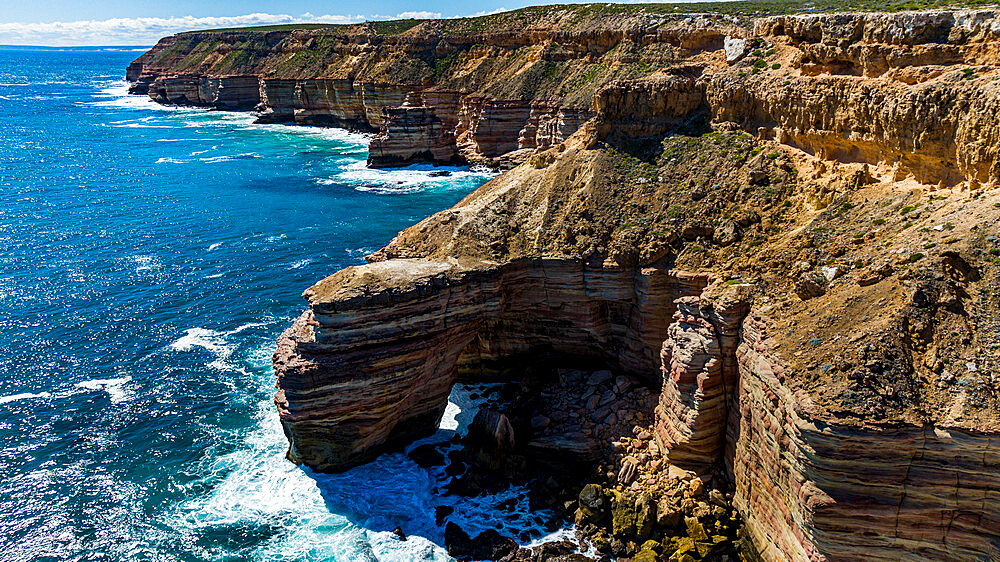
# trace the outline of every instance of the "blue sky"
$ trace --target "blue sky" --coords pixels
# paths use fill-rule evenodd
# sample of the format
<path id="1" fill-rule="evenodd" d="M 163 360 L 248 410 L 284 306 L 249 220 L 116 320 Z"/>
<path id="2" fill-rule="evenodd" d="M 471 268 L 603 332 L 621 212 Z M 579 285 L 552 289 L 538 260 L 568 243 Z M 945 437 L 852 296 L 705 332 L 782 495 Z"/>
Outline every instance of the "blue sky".
<path id="1" fill-rule="evenodd" d="M 402 17 L 446 17 L 475 15 L 553 2 L 521 0 L 351 0 L 337 2 L 306 0 L 283 2 L 256 0 L 172 0 L 168 1 L 126 0 L 6 0 L 0 14 L 0 44 L 65 46 L 80 45 L 151 45 L 161 37 L 185 30 L 263 24 L 312 22 L 341 23 Z"/>

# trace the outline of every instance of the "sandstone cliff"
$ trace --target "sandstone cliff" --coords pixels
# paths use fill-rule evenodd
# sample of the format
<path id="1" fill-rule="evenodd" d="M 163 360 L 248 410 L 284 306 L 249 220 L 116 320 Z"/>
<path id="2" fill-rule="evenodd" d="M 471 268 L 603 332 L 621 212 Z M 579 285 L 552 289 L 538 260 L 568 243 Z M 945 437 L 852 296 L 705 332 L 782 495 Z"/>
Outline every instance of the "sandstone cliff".
<path id="1" fill-rule="evenodd" d="M 594 90 L 613 81 L 645 76 L 653 69 L 697 58 L 702 51 L 720 49 L 726 33 L 743 34 L 743 28 L 721 16 L 679 16 L 627 11 L 615 12 L 565 8 L 530 9 L 473 19 L 394 22 L 288 30 L 241 30 L 187 33 L 165 38 L 129 66 L 128 75 L 134 93 L 146 93 L 161 103 L 201 105 L 225 109 L 259 109 L 261 121 L 292 121 L 302 124 L 337 126 L 379 133 L 370 143 L 370 164 L 378 166 L 404 165 L 415 161 L 500 163 L 509 159 L 520 161 L 531 151 L 558 145 L 594 115 L 591 98 Z"/>
<path id="2" fill-rule="evenodd" d="M 294 460 L 324 471 L 344 469 L 433 430 L 455 380 L 515 380 L 535 374 L 526 364 L 583 360 L 628 375 L 660 390 L 652 437 L 665 462 L 725 480 L 758 554 L 766 560 L 994 559 L 1000 556 L 1000 496 L 993 488 L 1000 471 L 1000 412 L 996 378 L 1000 373 L 1000 138 L 997 86 L 1000 75 L 1000 15 L 992 10 L 734 18 L 633 13 L 589 20 L 560 7 L 529 23 L 509 15 L 512 29 L 457 35 L 455 22 L 424 22 L 389 37 L 360 26 L 328 35 L 315 32 L 234 33 L 242 78 L 258 76 L 265 115 L 380 130 L 372 145 L 373 164 L 522 157 L 527 159 L 458 203 L 404 231 L 365 264 L 337 272 L 305 292 L 310 307 L 281 338 L 274 358 L 279 390 L 275 397 Z M 170 37 L 136 63 L 130 74 L 157 99 L 222 105 L 241 85 L 224 49 L 205 57 L 209 35 Z M 520 81 L 541 71 L 542 82 Z"/>

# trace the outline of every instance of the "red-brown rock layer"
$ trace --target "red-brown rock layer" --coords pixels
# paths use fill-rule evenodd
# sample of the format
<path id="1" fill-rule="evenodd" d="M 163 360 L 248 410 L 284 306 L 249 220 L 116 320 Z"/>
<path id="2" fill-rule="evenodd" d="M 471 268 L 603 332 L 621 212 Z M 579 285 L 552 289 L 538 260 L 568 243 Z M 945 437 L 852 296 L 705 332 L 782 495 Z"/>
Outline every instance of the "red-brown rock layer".
<path id="1" fill-rule="evenodd" d="M 938 424 L 916 425 L 868 423 L 863 426 L 826 416 L 815 416 L 806 394 L 793 392 L 783 384 L 784 374 L 778 359 L 769 353 L 764 322 L 759 319 L 749 318 L 744 322 L 739 350 L 739 390 L 730 419 L 729 460 L 736 491 L 734 502 L 746 519 L 747 526 L 765 559 L 849 560 L 861 553 L 870 560 L 967 560 L 997 557 L 1000 532 L 1000 495 L 994 487 L 1000 464 L 999 433 Z"/>
<path id="2" fill-rule="evenodd" d="M 284 428 L 291 441 L 290 457 L 319 470 L 342 470 L 369 460 L 389 447 L 403 444 L 435 430 L 447 403 L 447 396 L 459 375 L 490 380 L 525 361 L 566 358 L 592 359 L 648 381 L 656 374 L 657 355 L 676 297 L 698 293 L 707 281 L 704 277 L 650 270 L 637 271 L 613 266 L 588 265 L 579 260 L 523 260 L 504 265 L 470 268 L 447 262 L 397 259 L 349 268 L 306 291 L 311 308 L 281 337 L 275 357 L 280 389 L 276 398 Z"/>
<path id="3" fill-rule="evenodd" d="M 661 352 L 662 371 L 664 379 L 660 400 L 656 413 L 656 436 L 661 449 L 666 451 L 670 463 L 703 473 L 721 459 L 725 447 L 729 409 L 734 402 L 739 376 L 735 353 L 740 341 L 740 328 L 748 310 L 746 301 L 739 298 L 712 299 L 706 296 L 678 298 L 676 311 Z"/>

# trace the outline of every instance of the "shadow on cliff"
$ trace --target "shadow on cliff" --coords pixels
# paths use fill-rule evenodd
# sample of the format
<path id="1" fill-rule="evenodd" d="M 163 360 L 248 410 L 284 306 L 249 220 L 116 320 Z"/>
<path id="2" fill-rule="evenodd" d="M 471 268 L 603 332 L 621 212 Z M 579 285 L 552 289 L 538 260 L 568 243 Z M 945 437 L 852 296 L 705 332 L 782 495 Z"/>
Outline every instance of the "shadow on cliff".
<path id="1" fill-rule="evenodd" d="M 399 527 L 408 535 L 421 536 L 443 546 L 443 526 L 439 527 L 435 521 L 435 507 L 446 504 L 454 499 L 441 497 L 440 484 L 430 471 L 420 467 L 402 452 L 386 453 L 372 462 L 338 474 L 316 473 L 307 468 L 303 468 L 307 475 L 314 480 L 330 513 L 344 516 L 357 526 L 372 532 L 390 532 Z"/>
<path id="2" fill-rule="evenodd" d="M 314 480 L 330 513 L 344 516 L 357 526 L 372 532 L 389 533 L 398 527 L 411 537 L 423 537 L 444 548 L 444 525 L 450 520 L 474 535 L 488 528 L 498 529 L 501 533 L 522 539 L 540 535 L 544 516 L 529 509 L 526 490 L 517 486 L 509 486 L 499 492 L 473 497 L 446 495 L 445 486 L 448 482 L 447 463 L 423 468 L 406 454 L 422 445 L 435 444 L 447 456 L 449 452 L 458 448 L 456 436 L 463 435 L 479 408 L 468 388 L 458 384 L 452 394 L 441 428 L 433 435 L 410 444 L 405 450 L 383 454 L 374 461 L 338 474 L 317 473 L 304 467 L 305 473 Z M 504 511 L 503 524 L 497 523 L 497 513 Z"/>
<path id="3" fill-rule="evenodd" d="M 618 134 L 613 130 L 604 140 L 610 147 L 647 163 L 655 165 L 664 151 L 664 140 L 675 135 L 698 137 L 712 132 L 709 115 L 706 108 L 680 120 L 672 120 L 662 125 L 662 129 L 651 135 Z"/>

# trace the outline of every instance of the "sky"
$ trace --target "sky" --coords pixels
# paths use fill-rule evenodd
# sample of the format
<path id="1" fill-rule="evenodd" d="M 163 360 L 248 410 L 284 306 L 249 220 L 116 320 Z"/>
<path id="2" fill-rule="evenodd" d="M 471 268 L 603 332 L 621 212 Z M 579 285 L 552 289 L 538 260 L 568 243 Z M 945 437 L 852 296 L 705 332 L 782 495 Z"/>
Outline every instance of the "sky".
<path id="1" fill-rule="evenodd" d="M 394 0 L 344 0 L 337 2 L 310 0 L 283 2 L 255 0 L 172 0 L 167 2 L 142 0 L 0 0 L 4 5 L 0 12 L 0 45 L 77 46 L 104 45 L 148 46 L 165 36 L 184 31 L 213 28 L 288 23 L 350 23 L 368 20 L 407 18 L 432 18 L 479 15 L 537 4 L 553 3 L 542 0 Z"/>

